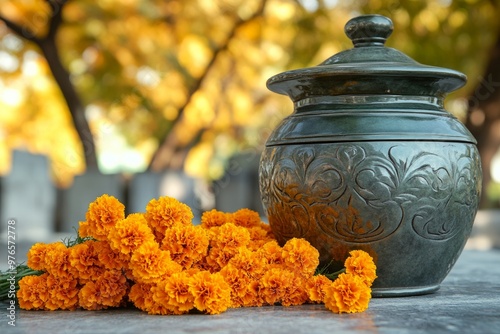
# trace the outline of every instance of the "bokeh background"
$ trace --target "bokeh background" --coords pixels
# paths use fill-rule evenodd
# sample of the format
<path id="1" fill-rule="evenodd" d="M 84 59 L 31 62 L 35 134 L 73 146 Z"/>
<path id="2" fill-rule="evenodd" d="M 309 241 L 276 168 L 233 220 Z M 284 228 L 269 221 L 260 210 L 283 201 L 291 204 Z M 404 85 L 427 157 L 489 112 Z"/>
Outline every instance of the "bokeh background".
<path id="1" fill-rule="evenodd" d="M 446 107 L 469 128 L 478 141 L 484 172 L 483 197 L 475 229 L 477 236 L 486 235 L 476 247 L 500 246 L 500 241 L 491 241 L 491 235 L 500 235 L 497 211 L 500 206 L 500 9 L 499 0 L 362 1 L 316 0 L 0 0 L 0 209 L 2 237 L 8 219 L 16 219 L 21 239 L 30 242 L 73 232 L 91 200 L 103 193 L 114 195 L 126 204 L 128 212 L 143 211 L 148 200 L 161 195 L 175 196 L 190 205 L 198 219 L 203 211 L 214 208 L 229 212 L 246 206 L 262 213 L 258 188 L 258 160 L 266 139 L 278 122 L 292 112 L 292 103 L 286 98 L 266 90 L 266 79 L 282 71 L 316 65 L 335 53 L 353 47 L 343 32 L 344 24 L 354 16 L 370 13 L 382 14 L 394 20 L 394 32 L 386 44 L 402 51 L 421 63 L 455 69 L 468 75 L 468 85 L 447 97 Z"/>

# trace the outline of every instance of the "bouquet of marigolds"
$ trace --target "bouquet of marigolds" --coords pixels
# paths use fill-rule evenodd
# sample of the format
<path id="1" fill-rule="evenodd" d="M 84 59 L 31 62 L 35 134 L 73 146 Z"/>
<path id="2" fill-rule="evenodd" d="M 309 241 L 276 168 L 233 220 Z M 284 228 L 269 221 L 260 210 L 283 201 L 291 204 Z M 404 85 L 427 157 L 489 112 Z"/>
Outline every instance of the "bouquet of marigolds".
<path id="1" fill-rule="evenodd" d="M 299 305 L 306 303 L 324 303 L 327 308 L 336 313 L 362 312 L 367 309 L 371 296 L 371 286 L 376 276 L 376 266 L 368 253 L 360 250 L 351 251 L 341 272 L 330 275 L 317 274 L 319 262 L 319 252 L 304 239 L 291 239 L 281 247 L 274 238 L 269 226 L 262 222 L 257 212 L 245 209 L 230 213 L 213 210 L 203 213 L 200 225 L 192 225 L 193 214 L 188 206 L 171 197 L 161 197 L 148 202 L 145 213 L 125 214 L 125 206 L 114 197 L 103 195 L 90 204 L 84 222 L 80 222 L 77 239 L 69 243 L 58 242 L 48 244 L 38 243 L 32 246 L 27 255 L 27 275 L 19 279 L 17 297 L 20 307 L 27 310 L 73 310 L 79 308 L 95 310 L 131 305 L 151 314 L 183 314 L 195 310 L 210 314 L 218 314 L 232 308 L 280 304 L 284 306 Z"/>

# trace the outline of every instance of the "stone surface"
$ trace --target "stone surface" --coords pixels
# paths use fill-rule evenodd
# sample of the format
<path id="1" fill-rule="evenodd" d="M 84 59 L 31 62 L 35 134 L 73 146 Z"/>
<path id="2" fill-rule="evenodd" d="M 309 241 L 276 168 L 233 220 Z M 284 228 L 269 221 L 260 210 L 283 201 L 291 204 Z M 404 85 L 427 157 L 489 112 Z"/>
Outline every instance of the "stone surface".
<path id="1" fill-rule="evenodd" d="M 16 327 L 9 326 L 6 308 L 8 304 L 0 303 L 0 333 L 70 333 L 74 334 L 87 333 L 217 333 L 270 333 L 274 334 L 327 333 L 500 333 L 500 250 L 482 251 L 465 250 L 437 293 L 421 296 L 394 298 L 373 298 L 368 310 L 362 313 L 337 315 L 325 309 L 323 305 L 308 305 L 288 307 L 275 306 L 271 307 L 231 309 L 220 315 L 212 316 L 195 314 L 178 316 L 151 316 L 135 309 L 117 309 L 102 311 L 58 311 L 54 312 L 17 310 L 16 319 Z"/>

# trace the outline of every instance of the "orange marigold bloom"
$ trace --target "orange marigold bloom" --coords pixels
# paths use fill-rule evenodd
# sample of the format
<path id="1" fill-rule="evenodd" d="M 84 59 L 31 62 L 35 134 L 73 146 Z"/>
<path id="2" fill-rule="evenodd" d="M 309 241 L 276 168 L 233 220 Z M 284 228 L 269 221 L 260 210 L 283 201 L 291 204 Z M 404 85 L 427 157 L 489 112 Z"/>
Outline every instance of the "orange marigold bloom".
<path id="1" fill-rule="evenodd" d="M 210 246 L 236 250 L 238 248 L 247 246 L 250 240 L 250 234 L 248 230 L 243 227 L 237 226 L 231 223 L 227 223 L 219 227 L 211 228 L 210 239 Z"/>
<path id="2" fill-rule="evenodd" d="M 371 289 L 366 285 L 361 277 L 351 274 L 343 273 L 338 276 L 338 278 L 326 289 L 324 301 L 326 307 L 335 313 L 355 313 L 365 311 L 368 307 L 371 297 Z"/>
<path id="3" fill-rule="evenodd" d="M 231 222 L 235 224 L 236 226 L 240 226 L 248 228 L 259 226 L 261 222 L 260 216 L 258 212 L 245 208 L 243 208 L 231 214 Z"/>
<path id="4" fill-rule="evenodd" d="M 153 294 L 153 299 L 156 303 L 161 305 L 162 309 L 168 310 L 168 314 L 181 314 L 189 312 L 194 306 L 194 296 L 189 291 L 189 285 L 191 278 L 188 274 L 184 272 L 175 273 L 165 280 L 160 282 L 154 287 L 152 288 Z"/>
<path id="5" fill-rule="evenodd" d="M 99 253 L 96 245 L 100 242 L 89 240 L 69 248 L 69 260 L 72 267 L 74 269 L 73 272 L 78 279 L 80 279 L 80 283 L 84 284 L 87 280 L 96 280 L 101 275 L 102 275 L 105 269 L 103 265 L 99 260 Z"/>
<path id="6" fill-rule="evenodd" d="M 27 254 L 27 264 L 31 269 L 38 270 L 46 270 L 46 256 L 47 252 L 51 250 L 54 246 L 53 244 L 35 243 L 30 249 Z"/>
<path id="7" fill-rule="evenodd" d="M 292 238 L 286 242 L 283 248 L 282 254 L 285 266 L 290 269 L 298 272 L 305 277 L 309 277 L 313 275 L 319 263 L 319 253 L 317 249 L 310 245 L 310 243 L 304 239 Z"/>
<path id="8" fill-rule="evenodd" d="M 157 242 L 161 242 L 163 240 L 166 230 L 176 224 L 190 225 L 194 216 L 190 208 L 190 207 L 174 198 L 166 196 L 164 196 L 157 199 L 153 199 L 147 204 L 146 209 L 145 217 L 152 230 L 157 238 Z"/>
<path id="9" fill-rule="evenodd" d="M 263 299 L 267 304 L 272 305 L 281 302 L 284 296 L 286 288 L 291 284 L 293 284 L 294 278 L 294 274 L 286 269 L 278 268 L 270 268 L 262 277 L 260 281 L 260 294 Z"/>
<path id="10" fill-rule="evenodd" d="M 209 243 L 209 239 L 206 230 L 200 227 L 189 225 L 176 224 L 165 232 L 165 236 L 163 240 L 161 249 L 169 251 L 172 259 L 186 269 L 191 267 L 194 263 L 199 261 L 204 258 L 207 254 Z"/>
<path id="11" fill-rule="evenodd" d="M 248 228 L 248 230 L 250 234 L 250 240 L 251 240 L 248 246 L 249 249 L 253 250 L 257 250 L 261 248 L 262 246 L 268 242 L 272 241 L 275 239 L 269 237 L 268 231 L 260 226 L 256 226 L 254 227 Z"/>
<path id="12" fill-rule="evenodd" d="M 205 311 L 210 314 L 218 314 L 225 311 L 231 304 L 231 288 L 220 273 L 211 274 L 209 271 L 202 271 L 193 276 L 189 283 L 189 291 L 194 297 L 194 306 L 201 311 Z"/>
<path id="13" fill-rule="evenodd" d="M 229 264 L 233 266 L 239 270 L 243 272 L 250 277 L 254 279 L 260 279 L 264 272 L 266 265 L 266 261 L 262 254 L 257 252 L 254 252 L 244 247 L 238 249 L 238 253 L 233 256 L 229 262 Z"/>
<path id="14" fill-rule="evenodd" d="M 152 288 L 156 285 L 152 284 L 141 283 L 137 283 L 132 286 L 128 295 L 129 299 L 134 305 L 134 306 L 143 311 L 148 312 L 153 306 L 154 302 Z"/>
<path id="15" fill-rule="evenodd" d="M 131 254 L 138 248 L 145 243 L 150 242 L 154 242 L 155 238 L 153 233 L 148 225 L 146 220 L 142 214 L 137 213 L 128 215 L 126 218 L 118 222 L 114 227 L 110 229 L 108 236 L 108 240 L 112 248 L 124 254 Z"/>
<path id="16" fill-rule="evenodd" d="M 67 278 L 58 278 L 48 274 L 46 282 L 47 289 L 49 296 L 45 304 L 45 309 L 51 310 L 55 310 L 59 309 L 64 310 L 73 310 L 77 308 L 78 302 L 78 298 L 79 288 L 77 279 Z"/>
<path id="17" fill-rule="evenodd" d="M 307 292 L 305 288 L 305 280 L 303 277 L 292 272 L 291 274 L 289 283 L 284 286 L 284 291 L 281 303 L 284 307 L 285 306 L 301 305 L 308 301 L 308 296 Z"/>
<path id="18" fill-rule="evenodd" d="M 350 255 L 346 260 L 344 264 L 346 269 L 346 273 L 350 273 L 354 275 L 360 276 L 368 287 L 371 287 L 372 284 L 377 277 L 376 272 L 376 266 L 374 262 L 372 257 L 366 252 L 361 250 L 354 250 L 349 253 Z"/>
<path id="19" fill-rule="evenodd" d="M 26 276 L 22 278 L 19 282 L 19 289 L 17 293 L 18 302 L 21 308 L 27 310 L 41 310 L 45 308 L 45 305 L 49 297 L 47 286 L 47 279 L 48 273 L 45 273 L 39 276 Z"/>
<path id="20" fill-rule="evenodd" d="M 128 267 L 132 270 L 132 274 L 136 282 L 147 283 L 155 283 L 164 278 L 182 270 L 182 267 L 171 259 L 168 251 L 161 250 L 155 241 L 147 241 L 135 251 L 132 256 Z"/>
<path id="21" fill-rule="evenodd" d="M 231 288 L 231 307 L 235 308 L 243 306 L 262 306 L 262 299 L 258 295 L 258 288 L 259 282 L 255 279 L 253 279 L 243 271 L 229 264 L 220 271 L 220 273 Z"/>
<path id="22" fill-rule="evenodd" d="M 81 231 L 79 231 L 80 235 L 85 236 L 91 236 L 98 240 L 106 240 L 109 230 L 119 221 L 125 218 L 125 208 L 123 204 L 118 201 L 115 197 L 104 194 L 96 199 L 94 202 L 90 203 L 86 215 L 86 223 L 80 223 L 80 227 Z"/>
<path id="23" fill-rule="evenodd" d="M 268 267 L 279 267 L 283 264 L 283 260 L 282 249 L 279 245 L 276 240 L 274 240 L 264 244 L 258 251 L 263 257 L 267 263 Z"/>
<path id="24" fill-rule="evenodd" d="M 205 266 L 198 264 L 198 268 L 208 267 L 208 270 L 213 273 L 220 271 L 223 267 L 227 265 L 232 258 L 232 257 L 236 255 L 239 249 L 235 249 L 220 247 L 211 247 L 208 255 L 205 259 L 207 265 Z"/>
<path id="25" fill-rule="evenodd" d="M 96 250 L 98 254 L 98 259 L 101 264 L 107 269 L 118 269 L 118 270 L 127 268 L 128 262 L 130 260 L 130 256 L 122 253 L 113 249 L 109 243 L 110 242 L 100 241 L 94 244 Z"/>
<path id="26" fill-rule="evenodd" d="M 326 289 L 332 284 L 332 281 L 323 275 L 317 275 L 311 277 L 307 279 L 305 287 L 310 301 L 320 303 L 324 301 Z"/>
<path id="27" fill-rule="evenodd" d="M 63 242 L 56 242 L 50 244 L 50 248 L 47 252 L 45 256 L 46 271 L 51 274 L 57 277 L 66 278 L 72 278 L 76 274 L 75 269 L 71 266 L 70 259 L 70 249 L 65 246 Z"/>
<path id="28" fill-rule="evenodd" d="M 210 210 L 212 211 L 207 211 L 202 214 L 201 221 L 201 226 L 206 229 L 209 229 L 213 227 L 221 226 L 229 222 L 230 219 L 232 215 L 215 209 Z"/>
<path id="29" fill-rule="evenodd" d="M 120 270 L 107 270 L 95 281 L 89 281 L 82 287 L 78 294 L 79 300 L 79 305 L 83 308 L 89 310 L 96 310 L 120 306 L 121 303 L 128 290 L 128 284 L 126 278 Z"/>

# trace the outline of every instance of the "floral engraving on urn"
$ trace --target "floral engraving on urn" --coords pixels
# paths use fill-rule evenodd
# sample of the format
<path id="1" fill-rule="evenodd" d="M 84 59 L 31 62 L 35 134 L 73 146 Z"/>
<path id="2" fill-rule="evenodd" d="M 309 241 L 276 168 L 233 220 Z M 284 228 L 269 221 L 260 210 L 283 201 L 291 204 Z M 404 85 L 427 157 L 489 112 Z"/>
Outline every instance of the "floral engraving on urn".
<path id="1" fill-rule="evenodd" d="M 270 223 L 277 238 L 283 242 L 292 237 L 303 237 L 310 233 L 324 233 L 337 239 L 355 243 L 373 242 L 386 238 L 403 226 L 409 226 L 418 235 L 429 240 L 447 240 L 468 227 L 462 222 L 473 220 L 473 215 L 478 204 L 479 191 L 477 184 L 481 177 L 478 162 L 477 150 L 473 146 L 449 144 L 444 151 L 441 144 L 432 150 L 414 146 L 395 143 L 375 146 L 370 144 L 349 144 L 276 147 L 267 148 L 261 160 L 260 181 L 261 192 Z"/>

